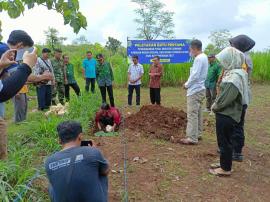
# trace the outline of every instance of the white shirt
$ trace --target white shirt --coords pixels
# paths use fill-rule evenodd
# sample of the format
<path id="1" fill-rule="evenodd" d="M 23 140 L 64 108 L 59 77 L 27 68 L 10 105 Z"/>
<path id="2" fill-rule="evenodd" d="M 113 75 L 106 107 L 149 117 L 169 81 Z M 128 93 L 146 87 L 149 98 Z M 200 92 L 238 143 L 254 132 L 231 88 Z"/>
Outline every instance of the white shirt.
<path id="1" fill-rule="evenodd" d="M 208 69 L 208 58 L 206 54 L 202 53 L 195 57 L 195 59 L 193 65 L 190 70 L 190 75 L 188 80 L 185 84 L 185 86 L 188 90 L 187 91 L 187 96 L 190 96 L 205 89 L 205 81 L 207 77 Z"/>
<path id="2" fill-rule="evenodd" d="M 132 80 L 136 80 L 144 74 L 144 70 L 142 65 L 138 63 L 137 65 L 133 64 L 130 65 L 128 71 L 128 72 L 130 75 L 130 79 Z M 129 85 L 141 85 L 141 79 L 136 82 L 134 83 L 130 83 L 129 81 Z"/>

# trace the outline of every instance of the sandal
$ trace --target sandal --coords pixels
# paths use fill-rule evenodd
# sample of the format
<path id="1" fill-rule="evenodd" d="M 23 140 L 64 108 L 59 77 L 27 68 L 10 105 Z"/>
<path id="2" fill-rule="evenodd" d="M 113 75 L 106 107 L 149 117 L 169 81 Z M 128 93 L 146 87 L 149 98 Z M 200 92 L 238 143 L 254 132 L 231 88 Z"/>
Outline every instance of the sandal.
<path id="1" fill-rule="evenodd" d="M 219 168 L 215 169 L 209 169 L 209 173 L 215 176 L 223 177 L 227 177 L 231 176 L 231 171 L 224 171 L 223 169 Z"/>
<path id="2" fill-rule="evenodd" d="M 210 166 L 211 169 L 216 169 L 221 167 L 220 163 L 212 163 Z"/>
<path id="3" fill-rule="evenodd" d="M 193 141 L 189 138 L 183 138 L 185 139 L 181 139 L 180 142 L 181 144 L 186 145 L 195 145 L 198 143 Z"/>

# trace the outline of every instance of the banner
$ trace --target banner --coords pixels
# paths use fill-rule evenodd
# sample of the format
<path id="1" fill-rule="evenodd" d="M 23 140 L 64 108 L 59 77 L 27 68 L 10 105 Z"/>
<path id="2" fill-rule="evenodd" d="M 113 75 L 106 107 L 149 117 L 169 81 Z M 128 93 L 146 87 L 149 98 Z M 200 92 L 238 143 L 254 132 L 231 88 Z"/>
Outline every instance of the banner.
<path id="1" fill-rule="evenodd" d="M 153 57 L 158 56 L 161 58 L 161 62 L 164 63 L 182 63 L 189 62 L 190 58 L 189 51 L 189 41 L 191 40 L 128 40 L 127 43 L 127 54 L 129 58 L 130 58 L 136 54 L 139 58 L 139 62 L 142 64 L 150 64 L 152 61 Z"/>

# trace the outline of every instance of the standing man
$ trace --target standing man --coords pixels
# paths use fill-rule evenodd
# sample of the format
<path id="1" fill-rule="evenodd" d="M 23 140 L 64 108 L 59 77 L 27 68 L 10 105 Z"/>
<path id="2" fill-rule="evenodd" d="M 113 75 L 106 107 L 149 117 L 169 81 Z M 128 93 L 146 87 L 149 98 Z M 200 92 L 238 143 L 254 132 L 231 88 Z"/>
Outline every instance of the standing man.
<path id="1" fill-rule="evenodd" d="M 186 132 L 186 138 L 182 139 L 180 143 L 187 145 L 193 145 L 198 143 L 202 136 L 203 129 L 203 125 L 202 106 L 205 95 L 205 81 L 207 76 L 208 68 L 208 59 L 206 55 L 202 51 L 202 42 L 199 40 L 193 40 L 190 45 L 190 52 L 193 57 L 195 57 L 193 65 L 190 70 L 190 75 L 188 81 L 184 85 L 184 87 L 187 91 L 187 118 L 188 120 Z"/>
<path id="2" fill-rule="evenodd" d="M 62 59 L 62 50 L 58 49 L 55 49 L 55 56 L 53 60 L 51 61 L 54 72 L 55 80 L 55 84 L 53 89 L 52 98 L 52 104 L 55 105 L 56 105 L 56 99 L 58 93 L 58 101 L 63 105 L 65 104 L 64 100 L 65 96 L 65 88 L 64 84 L 67 83 L 66 74 L 65 75 L 64 65 Z"/>
<path id="3" fill-rule="evenodd" d="M 63 60 L 65 68 L 65 72 L 67 80 L 67 83 L 65 83 L 65 95 L 66 101 L 69 101 L 70 99 L 70 87 L 72 87 L 78 97 L 80 94 L 80 89 L 75 79 L 74 72 L 74 66 L 69 61 L 69 56 L 67 55 L 63 55 Z"/>
<path id="4" fill-rule="evenodd" d="M 136 92 L 136 105 L 139 106 L 140 104 L 140 95 L 141 79 L 144 73 L 144 70 L 142 65 L 140 63 L 139 65 L 138 56 L 133 56 L 132 58 L 133 64 L 130 65 L 128 71 L 128 79 L 129 83 L 128 88 L 128 105 L 131 106 L 132 104 L 132 100 L 133 94 L 134 88 Z"/>
<path id="5" fill-rule="evenodd" d="M 38 83 L 36 87 L 38 102 L 38 109 L 42 111 L 47 109 L 51 106 L 52 102 L 52 85 L 56 84 L 55 83 L 54 73 L 53 69 L 52 64 L 49 58 L 49 54 L 51 53 L 51 50 L 47 48 L 44 48 L 42 51 L 42 56 L 38 58 L 38 60 L 36 65 L 34 69 L 34 75 L 39 76 L 43 75 L 46 72 L 48 72 L 52 74 L 53 75 L 53 79 L 48 81 L 49 82 L 42 82 Z"/>
<path id="6" fill-rule="evenodd" d="M 96 65 L 97 63 L 95 59 L 93 58 L 92 53 L 91 51 L 87 51 L 86 56 L 86 57 L 83 61 L 83 78 L 85 79 L 86 83 L 85 88 L 86 92 L 89 92 L 89 87 L 91 83 L 91 92 L 93 93 L 95 92 L 95 88 L 96 72 Z"/>
<path id="7" fill-rule="evenodd" d="M 217 61 L 214 54 L 210 54 L 208 57 L 209 65 L 207 78 L 205 82 L 206 92 L 206 107 L 205 112 L 211 112 L 211 107 L 213 104 L 216 98 L 217 93 L 216 89 L 216 85 L 222 70 Z"/>
<path id="8" fill-rule="evenodd" d="M 160 62 L 160 58 L 159 56 L 155 56 L 153 59 L 153 63 L 149 71 L 150 81 L 149 88 L 150 86 L 150 98 L 151 102 L 154 106 L 154 104 L 160 105 L 161 103 L 161 98 L 160 94 L 161 90 L 161 78 L 163 74 L 163 66 Z"/>
<path id="9" fill-rule="evenodd" d="M 109 96 L 111 108 L 115 106 L 114 102 L 113 89 L 113 88 L 112 84 L 114 79 L 113 72 L 110 63 L 106 62 L 105 61 L 104 57 L 102 54 L 98 54 L 96 57 L 98 61 L 98 63 L 96 66 L 96 74 L 97 82 L 99 86 L 102 98 L 102 103 L 106 103 L 106 91 L 107 91 Z"/>

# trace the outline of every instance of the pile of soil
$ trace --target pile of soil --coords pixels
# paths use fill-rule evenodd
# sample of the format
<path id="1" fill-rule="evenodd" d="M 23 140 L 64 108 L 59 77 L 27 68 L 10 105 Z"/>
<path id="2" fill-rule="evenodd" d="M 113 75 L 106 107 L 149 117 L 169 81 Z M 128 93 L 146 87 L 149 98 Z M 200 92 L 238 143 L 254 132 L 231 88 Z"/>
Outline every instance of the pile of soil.
<path id="1" fill-rule="evenodd" d="M 187 123 L 187 116 L 184 111 L 173 108 L 167 108 L 162 106 L 152 105 L 148 105 L 141 107 L 140 111 L 126 118 L 125 123 L 125 128 L 135 131 L 148 137 L 163 139 L 168 141 L 177 142 L 185 135 L 185 131 Z"/>

